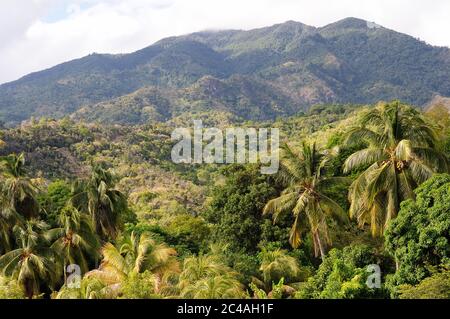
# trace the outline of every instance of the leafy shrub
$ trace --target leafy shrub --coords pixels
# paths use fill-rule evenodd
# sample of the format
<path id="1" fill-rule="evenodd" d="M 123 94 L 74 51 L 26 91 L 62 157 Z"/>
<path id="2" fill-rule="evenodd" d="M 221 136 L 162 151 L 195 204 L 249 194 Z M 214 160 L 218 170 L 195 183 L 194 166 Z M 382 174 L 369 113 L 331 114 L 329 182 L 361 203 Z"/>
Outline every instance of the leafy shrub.
<path id="1" fill-rule="evenodd" d="M 366 283 L 368 276 L 372 274 L 366 270 L 368 266 L 374 264 L 379 264 L 379 260 L 373 249 L 363 245 L 346 246 L 343 250 L 332 249 L 325 258 L 314 276 L 310 277 L 307 282 L 302 285 L 296 294 L 296 298 L 303 299 L 347 299 L 370 298 L 381 298 L 385 297 L 385 290 L 382 288 L 369 288 Z"/>
<path id="2" fill-rule="evenodd" d="M 385 233 L 386 250 L 395 258 L 398 268 L 396 273 L 388 279 L 392 295 L 397 296 L 396 287 L 403 284 L 416 285 L 432 274 L 430 266 L 450 265 L 450 174 L 437 175 L 426 182 L 416 190 L 416 201 L 410 200 L 403 202 L 398 217 L 391 222 Z"/>

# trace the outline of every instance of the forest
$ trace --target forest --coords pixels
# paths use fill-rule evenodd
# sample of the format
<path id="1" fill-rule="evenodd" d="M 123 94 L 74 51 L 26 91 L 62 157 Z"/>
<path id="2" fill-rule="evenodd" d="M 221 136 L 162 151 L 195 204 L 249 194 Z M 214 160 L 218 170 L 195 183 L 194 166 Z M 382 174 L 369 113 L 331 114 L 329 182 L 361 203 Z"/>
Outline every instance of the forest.
<path id="1" fill-rule="evenodd" d="M 0 129 L 0 299 L 248 299 L 449 299 L 450 294 L 450 115 L 447 108 L 439 105 L 424 111 L 398 101 L 367 105 L 315 105 L 308 112 L 274 120 L 234 121 L 222 113 L 213 111 L 197 114 L 207 125 L 279 128 L 281 133 L 280 171 L 273 175 L 262 175 L 258 165 L 176 164 L 170 160 L 172 130 L 182 124 L 191 128 L 190 119 L 180 117 L 164 122 L 129 125 L 84 122 L 70 117 L 30 119 L 18 126 Z"/>

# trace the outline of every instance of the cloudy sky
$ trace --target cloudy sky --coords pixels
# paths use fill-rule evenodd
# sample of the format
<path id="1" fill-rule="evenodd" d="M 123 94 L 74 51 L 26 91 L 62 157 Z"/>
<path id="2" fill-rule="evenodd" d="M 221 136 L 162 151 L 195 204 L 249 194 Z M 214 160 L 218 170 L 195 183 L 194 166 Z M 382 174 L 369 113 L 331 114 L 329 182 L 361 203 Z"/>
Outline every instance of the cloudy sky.
<path id="1" fill-rule="evenodd" d="M 0 0 L 0 83 L 14 80 L 28 73 L 50 67 L 59 63 L 95 52 L 102 53 L 126 53 L 142 48 L 164 37 L 208 29 L 248 29 L 270 25 L 290 20 L 298 21 L 315 26 L 321 26 L 349 16 L 357 17 L 376 22 L 386 27 L 415 36 L 433 45 L 450 46 L 450 1 L 446 0 L 255 0 Z"/>

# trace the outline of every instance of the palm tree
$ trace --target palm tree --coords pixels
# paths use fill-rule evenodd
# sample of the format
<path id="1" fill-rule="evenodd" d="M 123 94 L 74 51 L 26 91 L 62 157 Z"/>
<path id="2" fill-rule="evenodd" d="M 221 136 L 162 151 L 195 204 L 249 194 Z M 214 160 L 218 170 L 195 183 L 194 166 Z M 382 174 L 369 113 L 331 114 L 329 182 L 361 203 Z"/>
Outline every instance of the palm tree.
<path id="1" fill-rule="evenodd" d="M 230 272 L 231 270 L 221 262 L 219 257 L 215 255 L 202 255 L 195 257 L 196 256 L 185 258 L 183 266 L 183 270 L 179 278 L 179 285 L 181 289 L 183 289 L 188 286 L 204 278 L 218 276 Z"/>
<path id="2" fill-rule="evenodd" d="M 14 240 L 12 230 L 13 228 L 21 219 L 15 211 L 11 209 L 8 204 L 4 205 L 5 203 L 0 196 L 0 255 L 10 251 L 13 247 L 13 242 Z"/>
<path id="3" fill-rule="evenodd" d="M 314 246 L 315 256 L 325 257 L 325 245 L 323 241 L 325 238 L 326 244 L 332 244 L 328 234 L 327 217 L 332 216 L 338 217 L 341 221 L 347 221 L 347 216 L 343 209 L 333 200 L 324 194 L 327 188 L 338 183 L 343 183 L 346 179 L 340 178 L 323 176 L 323 173 L 327 158 L 317 151 L 315 144 L 311 145 L 303 143 L 301 150 L 298 154 L 286 143 L 282 148 L 281 153 L 279 178 L 288 187 L 282 192 L 281 196 L 268 202 L 264 209 L 263 214 L 273 214 L 274 223 L 278 220 L 281 213 L 292 212 L 295 219 L 290 234 L 290 243 L 295 249 L 301 244 L 301 235 L 305 222 L 309 224 Z"/>
<path id="4" fill-rule="evenodd" d="M 23 153 L 19 155 L 13 154 L 0 158 L 0 175 L 2 179 L 0 186 L 3 199 L 2 208 L 6 208 L 8 207 L 27 219 L 36 218 L 39 214 L 39 205 L 36 199 L 37 189 L 30 179 L 26 177 L 26 173 L 24 167 L 26 161 Z"/>
<path id="5" fill-rule="evenodd" d="M 350 130 L 345 141 L 350 144 L 356 141 L 366 143 L 367 147 L 351 155 L 344 164 L 344 172 L 349 173 L 355 170 L 366 169 L 353 183 L 350 189 L 349 198 L 351 203 L 350 216 L 356 219 L 361 227 L 370 223 L 372 236 L 382 235 L 385 228 L 389 221 L 396 217 L 401 202 L 406 199 L 414 198 L 414 189 L 432 176 L 436 172 L 448 170 L 447 159 L 436 148 L 436 136 L 432 128 L 427 124 L 418 111 L 408 106 L 395 102 L 388 104 L 381 104 L 363 115 L 358 126 Z"/>
<path id="6" fill-rule="evenodd" d="M 278 283 L 283 277 L 285 282 L 289 283 L 298 278 L 300 271 L 300 267 L 297 260 L 293 257 L 288 255 L 286 251 L 280 249 L 272 250 L 262 249 L 261 256 L 260 256 L 262 260 L 260 268 L 265 286 L 265 288 L 271 288 L 274 283 Z"/>
<path id="7" fill-rule="evenodd" d="M 261 261 L 260 271 L 262 275 L 262 280 L 255 277 L 252 278 L 252 282 L 250 286 L 254 293 L 254 298 L 272 298 L 276 295 L 281 294 L 279 297 L 292 295 L 296 290 L 287 284 L 293 284 L 299 277 L 301 270 L 298 261 L 293 257 L 288 255 L 287 251 L 279 249 L 273 250 L 269 250 L 263 247 L 259 257 Z"/>
<path id="8" fill-rule="evenodd" d="M 106 285 L 119 292 L 121 283 L 127 279 L 130 274 L 137 273 L 141 273 L 148 271 L 155 275 L 155 290 L 157 294 L 163 287 L 165 283 L 164 279 L 171 274 L 179 272 L 179 267 L 178 262 L 175 257 L 177 252 L 173 249 L 168 247 L 165 244 L 157 243 L 147 232 L 139 236 L 133 233 L 125 240 L 125 243 L 118 249 L 110 243 L 105 244 L 102 250 L 103 260 L 98 270 L 93 270 L 85 275 L 89 278 L 97 278 Z"/>
<path id="9" fill-rule="evenodd" d="M 75 183 L 73 191 L 74 195 L 71 200 L 74 207 L 83 212 L 89 213 L 94 222 L 96 231 L 105 239 L 110 238 L 116 238 L 119 228 L 120 214 L 127 209 L 127 201 L 126 196 L 114 188 L 114 179 L 112 174 L 99 166 L 95 166 L 91 178 L 87 181 L 80 181 Z"/>
<path id="10" fill-rule="evenodd" d="M 179 286 L 182 298 L 197 299 L 210 299 L 233 298 L 242 298 L 245 294 L 242 285 L 237 278 L 237 274 L 231 269 L 223 264 L 218 256 L 212 255 L 202 255 L 197 257 L 190 257 L 185 259 L 182 273 L 179 278 Z"/>
<path id="11" fill-rule="evenodd" d="M 49 227 L 43 221 L 31 220 L 25 223 L 24 227 L 16 226 L 14 230 L 15 236 L 18 240 L 17 244 L 19 248 L 11 251 L 0 257 L 0 268 L 5 276 L 14 278 L 22 286 L 26 296 L 31 299 L 35 295 L 39 294 L 41 281 L 52 284 L 58 276 L 57 269 L 54 264 L 52 251 L 48 247 L 48 243 L 42 234 Z"/>
<path id="12" fill-rule="evenodd" d="M 1 213 L 0 214 L 0 255 L 1 255 L 6 252 L 10 251 L 11 244 L 10 243 L 11 239 L 11 235 L 9 231 L 9 224 L 5 218 L 3 217 Z"/>
<path id="13" fill-rule="evenodd" d="M 13 248 L 14 242 L 13 232 L 12 231 L 15 225 L 22 224 L 23 220 L 23 217 L 19 215 L 11 205 L 11 201 L 2 193 L 0 195 L 0 255 L 10 251 Z M 0 184 L 0 189 L 2 187 Z"/>
<path id="14" fill-rule="evenodd" d="M 193 299 L 232 299 L 245 298 L 245 293 L 242 284 L 235 277 L 224 275 L 216 276 L 204 278 L 201 279 L 195 283 L 187 287 L 183 290 L 182 295 L 184 298 Z"/>
<path id="15" fill-rule="evenodd" d="M 294 295 L 296 291 L 293 287 L 284 284 L 284 278 L 281 278 L 277 283 L 273 282 L 269 292 L 266 292 L 266 290 L 259 288 L 260 284 L 252 282 L 250 285 L 250 289 L 252 290 L 253 294 L 253 299 L 282 299 L 286 297 L 290 297 Z"/>
<path id="16" fill-rule="evenodd" d="M 75 208 L 69 205 L 61 211 L 58 222 L 60 227 L 58 228 L 52 229 L 47 232 L 47 238 L 52 242 L 51 249 L 53 249 L 62 260 L 64 265 L 64 273 L 67 266 L 73 264 L 79 265 L 83 274 L 89 270 L 89 260 L 96 259 L 98 254 L 99 242 L 92 225 L 91 220 L 87 215 L 81 213 Z"/>
<path id="17" fill-rule="evenodd" d="M 114 291 L 110 287 L 106 286 L 103 282 L 96 278 L 92 278 L 84 277 L 80 284 L 80 288 L 76 289 L 70 288 L 65 285 L 56 293 L 52 294 L 52 299 L 112 299 L 117 296 Z"/>

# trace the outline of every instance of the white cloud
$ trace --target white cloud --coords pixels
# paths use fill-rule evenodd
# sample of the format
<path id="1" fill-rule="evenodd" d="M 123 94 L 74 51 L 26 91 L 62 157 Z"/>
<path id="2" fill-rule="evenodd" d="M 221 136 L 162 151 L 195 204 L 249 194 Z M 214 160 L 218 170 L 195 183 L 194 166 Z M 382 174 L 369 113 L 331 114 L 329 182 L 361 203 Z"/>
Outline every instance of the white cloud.
<path id="1" fill-rule="evenodd" d="M 64 0 L 64 15 L 57 21 L 47 22 L 46 17 L 56 6 L 61 5 L 61 0 L 1 0 L 0 5 L 0 83 L 13 80 L 25 74 L 94 52 L 120 53 L 129 52 L 142 48 L 164 37 L 183 34 L 206 29 L 221 29 L 232 28 L 247 29 L 265 26 L 290 20 L 300 21 L 309 25 L 321 26 L 349 16 L 360 17 L 398 31 L 413 35 L 435 45 L 450 46 L 450 20 L 448 16 L 450 9 L 450 2 L 446 0 L 436 0 L 432 2 L 425 0 L 275 0 Z"/>

